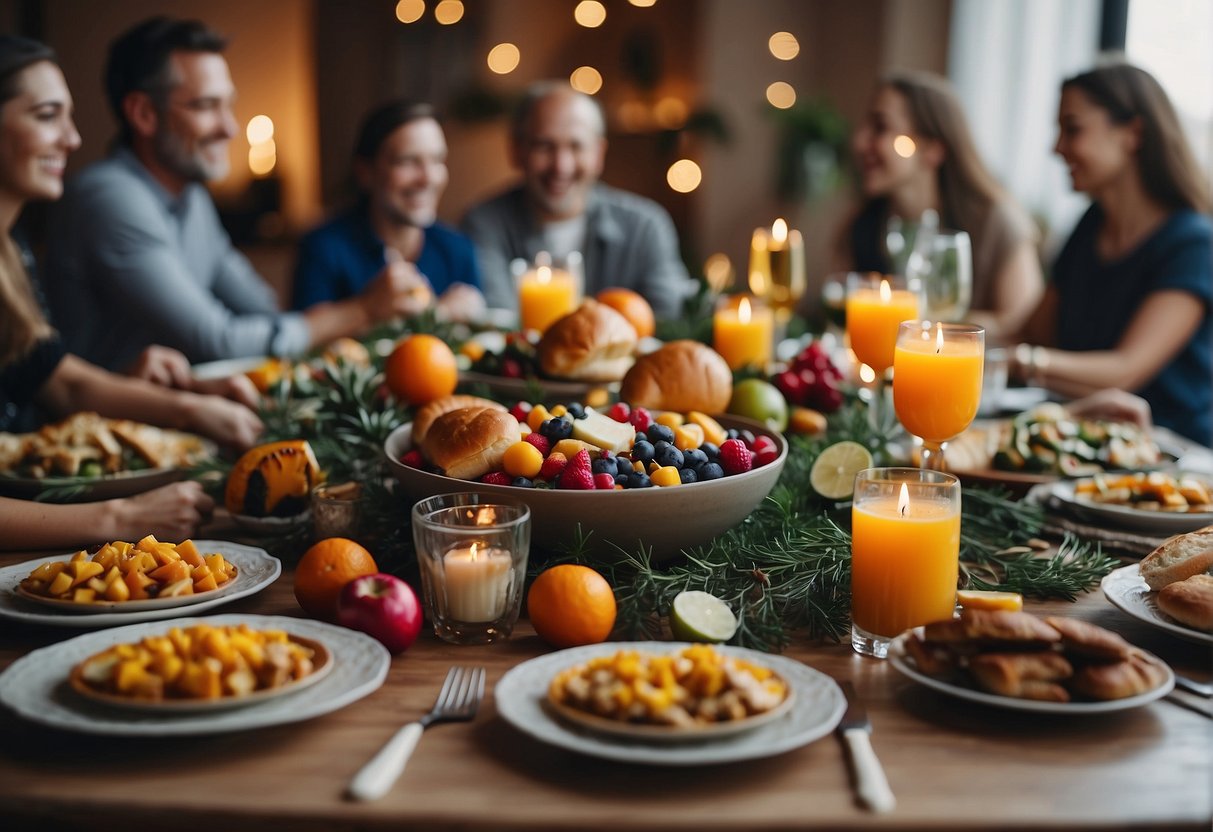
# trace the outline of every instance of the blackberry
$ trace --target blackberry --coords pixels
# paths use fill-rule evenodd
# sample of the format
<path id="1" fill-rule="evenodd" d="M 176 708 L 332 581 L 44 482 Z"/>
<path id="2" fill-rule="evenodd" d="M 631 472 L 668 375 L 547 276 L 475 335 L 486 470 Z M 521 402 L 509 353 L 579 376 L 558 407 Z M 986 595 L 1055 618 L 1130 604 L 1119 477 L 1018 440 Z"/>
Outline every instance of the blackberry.
<path id="1" fill-rule="evenodd" d="M 709 442 L 704 442 L 698 450 L 704 453 L 708 461 L 715 461 L 719 456 L 719 448 L 716 444 Z"/>
<path id="2" fill-rule="evenodd" d="M 681 483 L 684 484 L 690 484 L 698 481 L 698 477 L 695 471 L 692 468 L 688 467 L 680 470 L 679 474 Z"/>
<path id="3" fill-rule="evenodd" d="M 646 434 L 649 440 L 654 443 L 661 441 L 672 443 L 674 442 L 674 433 L 672 429 L 665 425 L 655 423 L 647 429 Z"/>
<path id="4" fill-rule="evenodd" d="M 626 488 L 645 488 L 652 487 L 652 481 L 648 475 L 640 472 L 634 472 L 628 476 Z"/>
<path id="5" fill-rule="evenodd" d="M 643 440 L 634 442 L 631 452 L 632 459 L 646 464 L 653 459 L 655 451 L 654 445 L 647 441 Z"/>
<path id="6" fill-rule="evenodd" d="M 526 488 L 533 488 L 535 484 L 532 480 L 526 477 L 519 476 L 514 478 L 511 482 L 511 485 L 515 487 Z"/>
<path id="7" fill-rule="evenodd" d="M 580 403 L 574 402 L 567 405 L 567 411 L 573 418 L 578 420 L 586 418 L 586 414 L 584 406 Z"/>
<path id="8" fill-rule="evenodd" d="M 610 474 L 614 476 L 617 472 L 616 460 L 600 458 L 592 461 L 591 470 L 594 475 L 605 473 Z"/>
<path id="9" fill-rule="evenodd" d="M 663 467 L 672 466 L 681 469 L 684 464 L 684 457 L 683 452 L 676 447 L 667 443 L 659 443 L 655 448 L 654 460 Z"/>
<path id="10" fill-rule="evenodd" d="M 697 474 L 700 481 L 706 481 L 718 479 L 724 476 L 723 468 L 717 462 L 709 462 L 701 467 L 698 471 Z"/>

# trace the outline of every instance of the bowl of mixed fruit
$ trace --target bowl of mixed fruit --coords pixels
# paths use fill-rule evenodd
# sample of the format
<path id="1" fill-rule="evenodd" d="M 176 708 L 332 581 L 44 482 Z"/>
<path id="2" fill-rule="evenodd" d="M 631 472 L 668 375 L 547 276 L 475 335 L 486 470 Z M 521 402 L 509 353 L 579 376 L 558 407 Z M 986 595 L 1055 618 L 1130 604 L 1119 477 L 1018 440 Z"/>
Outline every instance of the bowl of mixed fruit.
<path id="1" fill-rule="evenodd" d="M 633 554 L 644 547 L 658 561 L 707 543 L 745 519 L 776 485 L 789 448 L 782 435 L 748 419 L 699 413 L 652 412 L 620 402 L 600 411 L 575 402 L 547 407 L 520 402 L 496 418 L 518 432 L 505 441 L 472 476 L 455 477 L 439 464 L 443 457 L 437 421 L 420 441 L 414 441 L 414 422 L 401 426 L 388 437 L 384 449 L 397 479 L 407 495 L 417 500 L 437 494 L 470 491 L 528 504 L 532 513 L 532 539 L 536 546 L 557 551 L 588 534 L 588 545 L 602 554 L 614 549 Z"/>

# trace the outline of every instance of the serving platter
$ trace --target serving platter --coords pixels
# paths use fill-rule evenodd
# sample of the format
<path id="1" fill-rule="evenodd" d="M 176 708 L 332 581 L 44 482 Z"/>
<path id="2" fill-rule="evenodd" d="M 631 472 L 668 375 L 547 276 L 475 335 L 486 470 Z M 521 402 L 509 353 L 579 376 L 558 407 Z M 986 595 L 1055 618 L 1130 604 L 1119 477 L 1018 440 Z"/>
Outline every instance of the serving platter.
<path id="1" fill-rule="evenodd" d="M 1140 564 L 1135 563 L 1115 570 L 1105 576 L 1101 582 L 1101 589 L 1108 600 L 1123 612 L 1150 626 L 1188 640 L 1213 646 L 1213 633 L 1203 632 L 1187 626 L 1171 618 L 1159 609 L 1156 602 L 1156 593 L 1152 591 L 1140 575 Z"/>
<path id="2" fill-rule="evenodd" d="M 1074 512 L 1097 521 L 1103 521 L 1128 529 L 1156 535 L 1172 535 L 1185 533 L 1213 524 L 1213 512 L 1173 512 L 1139 509 L 1130 506 L 1096 502 L 1076 493 L 1079 481 L 1065 480 L 1048 484 L 1047 493 Z"/>

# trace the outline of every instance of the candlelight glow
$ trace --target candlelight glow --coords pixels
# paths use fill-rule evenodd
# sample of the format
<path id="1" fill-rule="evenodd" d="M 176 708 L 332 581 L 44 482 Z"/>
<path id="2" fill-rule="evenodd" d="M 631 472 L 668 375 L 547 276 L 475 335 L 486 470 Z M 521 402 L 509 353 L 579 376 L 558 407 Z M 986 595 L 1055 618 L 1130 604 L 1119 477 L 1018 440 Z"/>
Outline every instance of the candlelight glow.
<path id="1" fill-rule="evenodd" d="M 859 370 L 859 375 L 862 382 L 869 384 L 875 381 L 876 377 L 875 371 L 868 364 L 861 364 Z"/>
<path id="2" fill-rule="evenodd" d="M 260 144 L 268 141 L 272 139 L 274 134 L 274 126 L 272 121 L 267 115 L 258 115 L 250 119 L 246 127 L 246 135 L 249 145 L 255 145 Z"/>
<path id="3" fill-rule="evenodd" d="M 257 177 L 268 175 L 274 168 L 276 164 L 276 144 L 272 139 L 252 146 L 249 150 L 248 162 L 251 173 Z"/>
<path id="4" fill-rule="evenodd" d="M 607 12 L 605 6 L 597 0 L 583 0 L 576 7 L 574 11 L 575 21 L 580 25 L 587 28 L 596 28 L 602 25 L 605 20 Z"/>
<path id="5" fill-rule="evenodd" d="M 536 271 L 536 279 L 539 284 L 546 284 L 552 281 L 552 269 L 547 266 L 539 266 Z"/>
<path id="6" fill-rule="evenodd" d="M 748 299 L 743 297 L 740 301 L 738 308 L 738 321 L 742 324 L 747 324 L 751 321 L 752 312 L 750 303 Z"/>
<path id="7" fill-rule="evenodd" d="M 782 218 L 777 218 L 772 227 L 772 237 L 774 241 L 782 246 L 788 238 L 788 227 L 786 221 Z"/>
<path id="8" fill-rule="evenodd" d="M 886 304 L 890 302 L 892 298 L 892 291 L 889 283 L 887 279 L 882 279 L 880 289 L 880 299 L 882 303 Z"/>
<path id="9" fill-rule="evenodd" d="M 793 59 L 799 54 L 800 46 L 796 37 L 788 32 L 781 31 L 774 34 L 769 39 L 768 46 L 771 53 L 776 59 L 787 61 Z"/>
<path id="10" fill-rule="evenodd" d="M 470 547 L 470 561 L 476 562 L 477 558 L 478 543 L 473 542 Z M 903 483 L 902 487 L 904 492 L 905 487 Z"/>
<path id="11" fill-rule="evenodd" d="M 718 252 L 709 256 L 704 265 L 704 274 L 710 288 L 717 293 L 722 292 L 732 281 L 734 272 L 730 258 L 723 253 Z"/>
<path id="12" fill-rule="evenodd" d="M 906 135 L 898 135 L 893 142 L 893 148 L 895 153 L 904 158 L 911 158 L 916 151 L 916 145 L 913 139 Z"/>
<path id="13" fill-rule="evenodd" d="M 435 18 L 438 23 L 444 25 L 451 25 L 462 19 L 465 11 L 463 3 L 459 0 L 441 0 L 435 8 L 434 13 Z"/>
<path id="14" fill-rule="evenodd" d="M 629 0 L 630 4 L 636 7 L 645 8 L 654 6 L 657 0 Z"/>
<path id="15" fill-rule="evenodd" d="M 761 269 L 755 269 L 750 272 L 749 279 L 749 285 L 751 292 L 759 296 L 765 296 L 768 292 L 769 288 L 767 276 Z"/>
<path id="16" fill-rule="evenodd" d="M 909 496 L 907 484 L 903 482 L 901 485 L 898 501 L 898 514 L 903 517 L 907 514 L 909 506 Z"/>
<path id="17" fill-rule="evenodd" d="M 795 90 L 789 83 L 782 81 L 777 81 L 768 86 L 766 93 L 766 97 L 769 103 L 773 106 L 780 109 L 787 109 L 792 107 L 796 101 L 796 94 Z"/>
<path id="18" fill-rule="evenodd" d="M 632 100 L 621 103 L 616 111 L 616 117 L 621 127 L 627 132 L 638 132 L 646 127 L 648 120 L 648 109 L 641 101 Z"/>
<path id="19" fill-rule="evenodd" d="M 670 96 L 662 99 L 654 106 L 653 115 L 658 125 L 663 128 L 674 129 L 681 127 L 686 121 L 688 114 L 688 108 L 685 102 L 676 97 Z"/>
<path id="20" fill-rule="evenodd" d="M 672 189 L 680 193 L 689 193 L 695 190 L 702 182 L 702 172 L 696 163 L 688 159 L 680 159 L 671 165 L 667 173 L 667 182 Z"/>
<path id="21" fill-rule="evenodd" d="M 395 13 L 398 20 L 403 23 L 408 24 L 415 22 L 423 16 L 425 11 L 425 4 L 424 0 L 400 0 L 396 5 Z"/>
<path id="22" fill-rule="evenodd" d="M 520 61 L 520 52 L 517 46 L 511 43 L 506 42 L 494 46 L 487 55 L 487 63 L 490 70 L 497 74 L 508 74 L 516 69 Z"/>
<path id="23" fill-rule="evenodd" d="M 494 524 L 496 521 L 496 511 L 494 506 L 487 506 L 479 510 L 476 516 L 476 525 L 485 526 Z"/>
<path id="24" fill-rule="evenodd" d="M 603 82 L 602 74 L 592 66 L 581 66 L 573 71 L 570 77 L 570 84 L 576 90 L 588 95 L 594 95 L 601 89 Z"/>

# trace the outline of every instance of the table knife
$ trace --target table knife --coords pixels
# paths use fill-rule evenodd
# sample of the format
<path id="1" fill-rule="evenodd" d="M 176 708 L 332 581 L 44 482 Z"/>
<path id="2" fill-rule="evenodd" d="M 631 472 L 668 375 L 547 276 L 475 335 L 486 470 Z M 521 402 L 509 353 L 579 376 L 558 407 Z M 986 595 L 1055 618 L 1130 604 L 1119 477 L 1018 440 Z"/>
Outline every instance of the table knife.
<path id="1" fill-rule="evenodd" d="M 896 800 L 890 788 L 882 767 L 872 748 L 870 741 L 871 724 L 851 682 L 840 682 L 848 706 L 838 727 L 849 750 L 859 797 L 868 808 L 877 813 L 888 813 L 895 807 Z"/>

